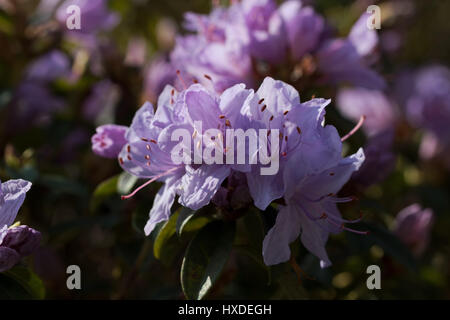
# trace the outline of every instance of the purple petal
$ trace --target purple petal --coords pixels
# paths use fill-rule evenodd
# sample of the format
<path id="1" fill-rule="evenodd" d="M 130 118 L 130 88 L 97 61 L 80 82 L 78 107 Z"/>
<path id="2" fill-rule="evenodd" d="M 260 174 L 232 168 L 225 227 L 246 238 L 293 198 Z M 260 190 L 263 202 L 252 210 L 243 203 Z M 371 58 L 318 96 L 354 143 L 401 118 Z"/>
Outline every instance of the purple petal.
<path id="1" fill-rule="evenodd" d="M 367 117 L 363 126 L 369 135 L 372 135 L 393 127 L 396 119 L 396 113 L 393 105 L 386 96 L 380 91 L 361 88 L 352 88 L 350 89 L 343 89 L 339 91 L 337 98 L 337 103 L 341 112 L 347 117 L 357 122 L 363 114 Z"/>
<path id="2" fill-rule="evenodd" d="M 348 40 L 340 39 L 334 39 L 326 42 L 320 47 L 317 56 L 318 68 L 325 78 L 324 80 L 332 83 L 349 82 L 355 85 L 371 89 L 383 89 L 385 86 L 385 81 L 379 74 L 365 66 L 355 48 Z"/>
<path id="3" fill-rule="evenodd" d="M 284 191 L 283 180 L 282 178 L 283 176 L 281 172 L 275 175 L 261 175 L 259 166 L 252 166 L 252 172 L 247 174 L 247 180 L 250 193 L 254 201 L 255 206 L 261 210 L 265 210 L 269 206 L 272 201 L 283 197 Z"/>
<path id="4" fill-rule="evenodd" d="M 203 165 L 196 169 L 189 167 L 186 168 L 186 174 L 183 176 L 181 184 L 181 195 L 179 199 L 179 203 L 194 210 L 197 210 L 208 204 L 220 187 L 223 181 L 227 178 L 231 171 L 230 166 L 220 165 Z"/>
<path id="5" fill-rule="evenodd" d="M 116 158 L 127 141 L 125 138 L 125 134 L 128 129 L 127 127 L 117 125 L 109 124 L 101 126 L 96 129 L 96 134 L 93 135 L 91 139 L 93 152 L 100 156 L 107 158 Z"/>
<path id="6" fill-rule="evenodd" d="M 361 57 L 365 57 L 372 53 L 378 44 L 378 37 L 377 33 L 375 29 L 369 29 L 367 26 L 367 21 L 372 15 L 368 13 L 363 13 L 353 26 L 349 34 L 348 38 L 355 48 L 358 53 Z"/>
<path id="7" fill-rule="evenodd" d="M 329 232 L 325 229 L 320 227 L 317 222 L 310 219 L 304 211 L 299 216 L 300 223 L 301 227 L 301 241 L 304 246 L 312 253 L 321 260 L 320 263 L 322 269 L 331 265 L 331 261 L 329 259 L 325 249 L 325 245 L 328 238 Z M 303 205 L 303 210 L 314 210 L 309 207 L 310 205 L 307 201 Z M 326 223 L 321 221 L 321 222 L 318 223 Z"/>
<path id="8" fill-rule="evenodd" d="M 270 229 L 263 242 L 263 257 L 266 265 L 275 265 L 289 260 L 291 255 L 289 244 L 295 240 L 299 235 L 301 226 L 300 225 L 299 213 L 294 206 L 281 207 L 281 208 L 277 215 L 275 225 Z"/>
<path id="9" fill-rule="evenodd" d="M 34 252 L 35 249 L 39 246 L 41 239 L 41 233 L 25 225 L 20 225 L 20 226 L 9 228 L 5 236 L 1 245 L 13 249 L 19 253 L 21 257 L 26 256 Z"/>
<path id="10" fill-rule="evenodd" d="M 6 247 L 0 246 L 0 273 L 6 271 L 10 269 L 20 261 L 20 255 L 13 249 Z"/>
<path id="11" fill-rule="evenodd" d="M 321 16 L 317 15 L 311 7 L 307 7 L 303 8 L 300 1 L 294 1 L 285 1 L 280 7 L 280 13 L 284 21 L 293 59 L 298 61 L 307 53 L 315 49 L 319 42 L 324 26 L 324 20 Z"/>
<path id="12" fill-rule="evenodd" d="M 0 229 L 4 226 L 10 226 L 14 221 L 16 217 L 18 212 L 24 201 L 26 193 L 30 190 L 32 183 L 28 181 L 19 179 L 17 180 L 9 180 L 1 184 L 0 185 L 3 199 L 0 203 Z"/>
<path id="13" fill-rule="evenodd" d="M 365 157 L 362 149 L 359 149 L 358 152 L 348 157 L 341 160 L 337 166 L 329 168 L 318 174 L 307 177 L 301 186 L 301 190 L 312 199 L 316 199 L 331 194 L 336 194 L 350 178 L 353 173 L 358 170 L 364 161 Z"/>
<path id="14" fill-rule="evenodd" d="M 177 183 L 179 182 L 179 177 L 174 176 L 166 179 L 164 186 L 159 190 L 154 199 L 152 208 L 149 215 L 150 217 L 148 221 L 145 226 L 144 231 L 147 236 L 152 232 L 156 225 L 160 222 L 168 220 L 171 212 L 171 208 L 173 204 L 176 194 Z"/>

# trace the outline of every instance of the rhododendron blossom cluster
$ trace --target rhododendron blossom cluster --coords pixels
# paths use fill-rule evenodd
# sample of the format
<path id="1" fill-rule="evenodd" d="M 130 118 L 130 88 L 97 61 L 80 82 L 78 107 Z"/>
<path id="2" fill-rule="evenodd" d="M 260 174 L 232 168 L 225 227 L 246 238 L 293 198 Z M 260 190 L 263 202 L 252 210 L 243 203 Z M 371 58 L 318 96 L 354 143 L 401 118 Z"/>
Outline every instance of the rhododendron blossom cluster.
<path id="1" fill-rule="evenodd" d="M 167 86 L 159 98 L 156 112 L 150 103 L 146 103 L 139 109 L 125 135 L 125 144 L 121 135 L 112 134 L 102 143 L 97 137 L 107 131 L 101 127 L 93 139 L 95 152 L 107 156 L 110 150 L 122 149 L 118 156 L 119 162 L 123 169 L 135 176 L 149 180 L 125 199 L 155 180 L 165 183 L 155 198 L 145 230 L 148 236 L 157 224 L 170 218 L 172 204 L 177 196 L 180 204 L 193 210 L 197 210 L 209 204 L 217 195 L 225 180 L 237 172 L 246 177 L 242 183 L 247 188 L 255 206 L 263 211 L 276 200 L 283 200 L 286 205 L 280 205 L 277 221 L 264 240 L 263 252 L 265 264 L 272 265 L 288 260 L 290 256 L 289 244 L 301 234 L 302 244 L 321 259 L 323 267 L 331 264 L 324 248 L 329 233 L 336 233 L 345 229 L 360 233 L 364 233 L 344 226 L 349 221 L 341 219 L 336 203 L 353 201 L 352 197 L 338 197 L 337 193 L 364 161 L 364 155 L 362 150 L 348 157 L 342 157 L 342 140 L 335 127 L 325 124 L 325 109 L 331 100 L 316 98 L 302 103 L 298 92 L 289 84 L 267 77 L 257 91 L 249 89 L 243 84 L 234 85 L 219 95 L 198 84 L 193 84 L 179 92 L 173 87 Z M 223 139 L 231 139 L 225 131 L 228 127 L 237 130 L 260 129 L 270 140 L 260 139 L 257 147 L 251 143 L 252 138 L 249 134 L 246 139 L 236 139 L 238 144 L 244 144 L 246 161 L 218 163 L 204 157 L 240 157 L 223 146 Z M 179 150 L 180 142 L 173 139 L 173 133 L 181 129 L 187 131 L 194 141 L 183 146 L 181 156 L 187 161 L 173 162 L 173 149 Z M 271 174 L 264 174 L 261 170 L 264 165 L 251 160 L 259 153 L 278 161 L 279 169 Z M 190 161 L 203 156 L 201 163 Z M 209 150 L 215 150 L 217 154 L 212 154 Z M 103 146 L 104 152 L 99 151 Z"/>

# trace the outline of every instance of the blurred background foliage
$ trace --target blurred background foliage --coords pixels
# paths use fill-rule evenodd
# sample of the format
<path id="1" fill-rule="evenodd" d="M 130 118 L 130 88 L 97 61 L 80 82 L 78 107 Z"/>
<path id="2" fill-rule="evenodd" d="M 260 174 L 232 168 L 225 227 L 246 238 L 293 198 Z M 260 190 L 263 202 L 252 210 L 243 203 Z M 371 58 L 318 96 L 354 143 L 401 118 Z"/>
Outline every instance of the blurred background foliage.
<path id="1" fill-rule="evenodd" d="M 233 222 L 214 222 L 210 216 L 200 214 L 194 217 L 186 209 L 174 208 L 176 213 L 147 239 L 142 231 L 158 185 L 153 185 L 129 201 L 122 201 L 119 196 L 130 191 L 137 181 L 123 173 L 116 161 L 100 158 L 91 152 L 89 140 L 97 125 L 106 122 L 129 125 L 134 113 L 144 100 L 144 69 L 153 56 L 171 50 L 170 34 L 173 27 L 182 32 L 182 18 L 185 11 L 208 13 L 212 4 L 207 0 L 182 1 L 176 0 L 136 0 L 132 1 L 112 0 L 108 6 L 122 18 L 117 26 L 98 38 L 102 72 L 96 74 L 87 67 L 80 53 L 51 22 L 51 15 L 38 13 L 39 1 L 2 1 L 0 8 L 0 180 L 20 178 L 32 181 L 33 185 L 17 218 L 43 233 L 42 247 L 11 273 L 0 276 L 1 287 L 13 297 L 43 297 L 42 285 L 47 298 L 112 299 L 180 299 L 184 297 L 180 279 L 189 276 L 188 268 L 211 275 L 216 281 L 207 298 L 278 299 L 393 299 L 450 298 L 450 233 L 450 179 L 447 171 L 438 163 L 423 162 L 417 157 L 421 133 L 410 131 L 396 142 L 397 159 L 395 169 L 384 182 L 367 188 L 357 204 L 340 206 L 344 217 L 356 217 L 361 210 L 368 224 L 360 226 L 372 231 L 367 237 L 345 232 L 331 238 L 326 246 L 334 265 L 327 269 L 319 269 L 317 260 L 296 241 L 292 246 L 302 275 L 299 280 L 294 265 L 288 263 L 269 268 L 262 263 L 261 248 L 263 237 L 274 221 L 275 211 L 273 206 L 262 214 L 251 212 Z M 412 68 L 431 63 L 450 64 L 450 46 L 449 1 L 392 1 L 377 2 L 382 8 L 383 19 L 381 35 L 394 31 L 401 40 L 400 48 L 382 56 L 382 70 L 388 80 L 403 68 Z M 74 72 L 78 72 L 77 80 L 59 79 L 51 84 L 52 93 L 64 100 L 64 108 L 53 114 L 50 120 L 36 126 L 31 120 L 12 120 L 14 93 L 31 61 L 56 48 L 68 54 Z M 391 233 L 396 213 L 406 206 L 416 202 L 434 210 L 436 218 L 428 248 L 422 256 L 416 259 Z M 191 262 L 201 259 L 188 245 L 202 237 L 213 237 L 218 231 L 235 241 L 224 253 L 228 258 L 202 271 L 189 264 L 179 273 L 184 255 L 192 255 Z M 328 18 L 341 35 L 345 35 L 364 8 L 377 1 L 346 1 L 319 0 L 311 1 L 317 10 Z M 119 88 L 119 97 L 112 102 L 112 111 L 100 120 L 88 121 L 83 115 L 82 106 L 96 83 L 107 78 Z M 143 39 L 146 48 L 144 65 L 126 65 L 127 49 L 132 39 Z M 382 272 L 382 290 L 368 290 L 366 286 L 366 267 L 372 264 L 380 265 Z M 75 264 L 82 269 L 82 290 L 68 291 L 66 285 L 66 267 Z M 342 135 L 354 125 L 343 118 L 332 105 L 328 111 L 328 122 L 335 125 Z M 184 290 L 189 298 L 197 298 L 198 282 L 195 277 L 184 280 Z M 346 146 L 347 150 L 354 150 L 365 141 L 364 133 L 358 132 Z M 33 274 L 25 276 L 28 282 L 18 287 L 12 282 L 20 272 Z M 300 95 L 333 96 L 333 92 L 318 90 Z M 26 271 L 17 269 L 30 266 Z"/>

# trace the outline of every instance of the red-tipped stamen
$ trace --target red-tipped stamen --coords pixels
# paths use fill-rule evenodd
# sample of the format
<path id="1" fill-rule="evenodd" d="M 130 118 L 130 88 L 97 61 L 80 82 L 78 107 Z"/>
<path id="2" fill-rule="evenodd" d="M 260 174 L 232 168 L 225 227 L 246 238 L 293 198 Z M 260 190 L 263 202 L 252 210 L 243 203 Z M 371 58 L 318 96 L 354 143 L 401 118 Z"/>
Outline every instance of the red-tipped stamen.
<path id="1" fill-rule="evenodd" d="M 124 200 L 128 199 L 134 196 L 139 191 L 158 179 L 163 177 L 169 174 L 178 169 L 180 168 L 178 167 L 174 167 L 160 174 L 153 177 L 149 180 L 137 188 L 131 193 L 127 195 L 123 196 L 121 196 L 121 199 Z"/>
<path id="2" fill-rule="evenodd" d="M 366 118 L 366 116 L 364 115 L 362 115 L 359 121 L 355 127 L 347 134 L 343 137 L 341 139 L 342 142 L 346 140 L 359 130 L 363 124 Z"/>
<path id="3" fill-rule="evenodd" d="M 180 70 L 177 70 L 176 73 L 178 78 L 184 89 L 187 89 L 186 83 L 185 82 L 181 75 L 181 74 Z"/>
<path id="4" fill-rule="evenodd" d="M 342 229 L 353 233 L 363 235 L 367 235 L 368 233 L 368 231 L 360 231 L 346 227 L 344 223 L 339 224 L 328 217 L 326 221 L 333 225 L 334 225 Z"/>
<path id="5" fill-rule="evenodd" d="M 352 220 L 349 220 L 334 216 L 328 216 L 328 218 L 340 223 L 357 223 L 361 221 L 363 217 L 363 215 L 364 214 L 360 213 L 360 217 Z"/>

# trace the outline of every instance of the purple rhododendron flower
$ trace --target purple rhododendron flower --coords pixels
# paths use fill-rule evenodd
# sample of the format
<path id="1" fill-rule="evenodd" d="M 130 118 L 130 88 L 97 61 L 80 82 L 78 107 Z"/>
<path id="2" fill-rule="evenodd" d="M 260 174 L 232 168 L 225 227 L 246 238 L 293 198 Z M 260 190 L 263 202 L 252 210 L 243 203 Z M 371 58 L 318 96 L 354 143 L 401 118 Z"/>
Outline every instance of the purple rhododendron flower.
<path id="1" fill-rule="evenodd" d="M 106 118 L 114 112 L 114 108 L 120 96 L 120 89 L 118 86 L 108 79 L 105 79 L 95 84 L 92 88 L 91 92 L 86 99 L 83 104 L 82 110 L 84 118 L 88 120 L 99 122 L 101 123 L 102 117 Z"/>
<path id="2" fill-rule="evenodd" d="M 27 124 L 43 125 L 49 122 L 51 114 L 61 110 L 64 106 L 64 101 L 60 98 L 52 93 L 50 89 L 44 84 L 33 81 L 25 81 L 19 85 L 14 94 L 12 104 L 13 106 L 11 110 L 12 121 L 11 123 L 14 128 L 20 127 L 20 128 Z"/>
<path id="3" fill-rule="evenodd" d="M 175 68 L 164 58 L 162 57 L 157 57 L 153 59 L 153 60 L 147 70 L 146 69 L 143 93 L 145 99 L 155 103 L 162 92 L 166 85 L 170 84 L 171 85 L 175 84 L 176 72 Z"/>
<path id="4" fill-rule="evenodd" d="M 347 39 L 332 39 L 324 42 L 318 50 L 317 57 L 317 65 L 318 69 L 325 77 L 324 81 L 334 83 L 346 82 L 363 87 L 371 89 L 382 89 L 385 87 L 385 83 L 382 77 L 365 65 L 352 42 Z"/>
<path id="5" fill-rule="evenodd" d="M 363 13 L 353 26 L 349 33 L 348 38 L 353 45 L 356 49 L 357 53 L 362 57 L 367 57 L 372 54 L 378 44 L 378 36 L 376 30 L 367 28 L 367 21 L 372 15 L 368 13 Z"/>
<path id="6" fill-rule="evenodd" d="M 256 128 L 264 128 L 269 130 L 278 129 L 280 142 L 279 146 L 279 150 L 273 150 L 269 147 L 269 153 L 273 156 L 272 151 L 279 153 L 280 163 L 280 168 L 277 174 L 271 175 L 261 175 L 257 165 L 252 166 L 252 172 L 247 174 L 247 178 L 249 186 L 250 192 L 255 202 L 255 206 L 264 211 L 273 200 L 283 197 L 284 191 L 283 178 L 284 163 L 301 148 L 303 139 L 312 132 L 312 129 L 324 108 L 329 102 L 329 100 L 321 99 L 314 99 L 305 103 L 300 103 L 300 98 L 298 92 L 291 86 L 283 82 L 267 77 L 259 88 L 245 103 L 242 111 L 252 121 L 251 125 Z"/>
<path id="7" fill-rule="evenodd" d="M 296 0 L 291 0 L 283 3 L 280 7 L 279 11 L 285 25 L 285 29 L 287 33 L 287 37 L 291 53 L 291 57 L 295 60 L 300 61 L 303 56 L 317 48 L 320 38 L 325 26 L 325 22 L 323 18 L 317 14 L 315 12 L 312 7 L 303 7 L 301 2 Z"/>
<path id="8" fill-rule="evenodd" d="M 287 43 L 283 20 L 278 12 L 276 3 L 272 0 L 247 0 L 242 2 L 242 10 L 249 35 L 250 45 L 250 51 L 253 57 L 263 60 L 273 64 L 277 64 L 283 61 L 285 57 L 287 49 Z"/>
<path id="9" fill-rule="evenodd" d="M 365 12 L 354 25 L 347 38 L 333 38 L 330 29 L 323 18 L 308 6 L 303 6 L 300 1 L 293 0 L 287 1 L 278 7 L 274 0 L 244 0 L 240 2 L 234 2 L 229 8 L 217 7 L 208 15 L 199 15 L 191 13 L 186 14 L 186 28 L 196 34 L 177 38 L 175 48 L 171 55 L 171 62 L 175 67 L 188 75 L 190 80 L 196 81 L 220 93 L 235 84 L 244 83 L 250 86 L 260 77 L 276 66 L 295 71 L 293 77 L 316 74 L 313 81 L 335 85 L 343 83 L 348 83 L 372 89 L 382 89 L 386 85 L 381 76 L 368 66 L 376 59 L 375 49 L 378 44 L 378 37 L 375 30 L 369 30 L 365 24 L 368 16 Z M 289 53 L 291 59 L 286 59 Z"/>
<path id="10" fill-rule="evenodd" d="M 337 105 L 344 116 L 358 122 L 362 115 L 366 117 L 363 127 L 367 134 L 370 136 L 394 127 L 397 116 L 395 107 L 388 97 L 378 90 L 371 90 L 363 88 L 349 88 L 345 89 L 341 89 L 338 93 L 337 100 Z"/>
<path id="11" fill-rule="evenodd" d="M 39 246 L 41 239 L 41 233 L 25 225 L 21 225 L 16 227 L 10 228 L 6 233 L 1 244 L 1 246 L 7 247 L 16 251 L 21 257 L 29 255 Z"/>
<path id="12" fill-rule="evenodd" d="M 30 190 L 31 186 L 31 182 L 20 180 L 10 180 L 3 183 L 0 182 L 0 187 L 1 191 L 0 196 L 0 227 L 9 226 L 13 223 L 17 215 L 18 211 L 23 203 L 25 198 L 26 193 Z"/>
<path id="13" fill-rule="evenodd" d="M 359 170 L 352 175 L 351 183 L 364 188 L 383 181 L 385 180 L 395 167 L 395 163 L 396 157 L 393 151 L 393 146 L 394 134 L 393 130 L 386 130 L 370 137 L 364 148 L 365 155 L 366 159 Z"/>
<path id="14" fill-rule="evenodd" d="M 69 58 L 62 52 L 57 50 L 53 50 L 33 62 L 27 69 L 25 77 L 27 81 L 50 82 L 58 78 L 66 77 L 66 76 L 70 75 L 71 70 Z"/>
<path id="15" fill-rule="evenodd" d="M 126 143 L 119 155 L 119 162 L 123 169 L 140 178 L 151 179 L 144 186 L 156 180 L 164 182 L 164 185 L 155 196 L 153 206 L 149 214 L 149 219 L 144 229 L 146 235 L 150 234 L 156 224 L 169 218 L 171 207 L 174 201 L 180 184 L 180 180 L 185 171 L 183 165 L 177 165 L 172 162 L 170 152 L 166 152 L 159 147 L 158 141 L 161 131 L 172 123 L 182 121 L 174 111 L 174 104 L 179 93 L 173 88 L 168 85 L 159 98 L 157 111 L 155 113 L 152 105 L 147 102 L 138 110 L 134 117 L 131 125 L 125 134 Z M 138 188 L 132 195 L 141 188 Z"/>
<path id="16" fill-rule="evenodd" d="M 450 70 L 443 66 L 432 66 L 420 70 L 414 75 L 412 80 L 410 79 L 405 87 L 407 95 L 406 102 L 406 110 L 408 118 L 413 125 L 426 129 L 437 137 L 443 145 L 450 143 L 450 129 L 448 124 L 450 123 Z"/>
<path id="17" fill-rule="evenodd" d="M 234 4 L 229 9 L 217 8 L 213 10 L 209 16 L 186 13 L 186 29 L 197 33 L 177 38 L 175 47 L 171 54 L 171 62 L 175 68 L 189 75 L 191 79 L 204 85 L 220 93 L 235 84 L 243 82 L 250 85 L 252 81 L 252 63 L 248 46 L 249 41 L 242 13 L 239 4 Z"/>
<path id="18" fill-rule="evenodd" d="M 303 126 L 298 126 L 301 130 L 298 139 L 298 145 L 288 158 L 283 171 L 284 198 L 286 205 L 281 207 L 274 226 L 268 233 L 263 243 L 263 255 L 266 265 L 273 265 L 289 260 L 290 256 L 289 244 L 301 234 L 301 240 L 304 246 L 321 260 L 321 266 L 325 267 L 331 264 L 324 247 L 330 233 L 337 233 L 344 229 L 358 233 L 362 232 L 345 227 L 343 223 L 354 222 L 342 219 L 335 203 L 352 201 L 353 197 L 339 198 L 335 195 L 350 178 L 353 172 L 359 169 L 364 160 L 364 154 L 361 148 L 356 154 L 342 159 L 342 142 L 336 129 L 331 125 L 323 126 L 324 116 L 324 109 L 328 102 L 317 99 L 313 99 L 302 108 L 297 107 L 290 111 L 291 119 L 296 119 L 304 121 Z"/>
<path id="19" fill-rule="evenodd" d="M 196 140 L 202 140 L 206 130 L 211 129 L 218 129 L 218 134 L 227 127 L 232 126 L 238 128 L 245 122 L 244 118 L 240 113 L 240 108 L 250 91 L 245 89 L 245 85 L 237 85 L 227 90 L 219 97 L 211 93 L 199 84 L 195 84 L 180 92 L 168 85 L 159 98 L 158 107 L 155 113 L 151 104 L 147 103 L 139 109 L 126 136 L 128 143 L 123 149 L 119 157 L 119 162 L 125 170 L 138 177 L 150 179 L 148 183 L 157 180 L 166 182 L 155 198 L 153 207 L 150 213 L 150 218 L 145 228 L 146 235 L 150 233 L 157 223 L 168 219 L 171 207 L 177 194 L 181 204 L 194 210 L 198 209 L 208 204 L 219 189 L 222 183 L 230 174 L 232 169 L 239 170 L 246 170 L 246 166 L 210 164 L 192 165 L 176 164 L 172 161 L 171 152 L 176 143 L 171 140 L 172 132 L 180 128 L 187 130 Z M 203 149 L 208 146 L 195 147 L 189 155 L 185 155 L 192 159 L 199 154 L 204 154 Z M 202 123 L 202 129 L 196 125 L 197 120 Z"/>
<path id="20" fill-rule="evenodd" d="M 403 209 L 397 214 L 395 227 L 394 231 L 401 240 L 412 250 L 414 254 L 418 256 L 422 254 L 428 245 L 430 238 L 430 232 L 434 222 L 434 212 L 430 209 L 424 209 L 418 204 L 413 204 Z"/>
<path id="21" fill-rule="evenodd" d="M 212 201 L 224 207 L 236 207 L 252 198 L 256 207 L 264 210 L 273 200 L 284 198 L 286 205 L 280 212 L 275 226 L 271 229 L 264 242 L 264 256 L 266 264 L 271 265 L 286 261 L 289 257 L 289 244 L 302 232 L 302 240 L 305 246 L 323 261 L 323 266 L 331 264 L 323 248 L 329 233 L 344 229 L 362 233 L 345 227 L 335 204 L 350 201 L 354 198 L 339 198 L 335 195 L 364 161 L 363 151 L 346 158 L 341 157 L 342 145 L 341 139 L 334 126 L 323 126 L 326 105 L 330 100 L 316 99 L 301 103 L 298 92 L 290 85 L 267 77 L 257 91 L 246 89 L 244 84 L 238 84 L 226 90 L 219 96 L 199 84 L 194 84 L 180 92 L 168 85 L 159 98 L 156 113 L 150 103 L 144 104 L 136 114 L 126 136 L 128 142 L 123 148 L 119 156 L 119 162 L 124 169 L 137 177 L 149 179 L 146 183 L 124 198 L 128 198 L 153 181 L 158 180 L 165 183 L 155 198 L 145 230 L 148 235 L 159 222 L 167 220 L 170 215 L 170 209 L 177 195 L 179 203 L 194 210 L 198 210 Z M 226 162 L 228 137 L 226 132 L 229 128 L 245 130 L 250 129 L 265 129 L 264 134 L 272 137 L 270 144 L 259 145 L 258 152 L 267 147 L 265 154 L 273 158 L 281 157 L 279 170 L 271 175 L 262 175 L 259 169 L 263 165 L 251 163 L 255 153 L 247 152 L 248 162 L 240 164 Z M 184 161 L 179 164 L 174 163 L 171 152 L 180 143 L 172 140 L 173 133 L 182 128 L 194 139 L 194 145 L 187 145 L 181 156 Z M 241 187 L 242 197 L 230 199 L 228 190 L 221 185 L 228 178 L 230 183 Z M 206 153 L 206 149 L 218 143 L 224 143 L 218 147 L 225 152 L 218 156 Z M 200 163 L 191 163 L 200 153 L 203 157 Z M 241 177 L 233 182 L 230 177 Z M 210 129 L 216 131 L 211 137 Z"/>
<path id="22" fill-rule="evenodd" d="M 38 246 L 40 242 L 41 236 L 39 232 L 24 225 L 10 227 L 13 223 L 22 204 L 25 198 L 26 193 L 31 187 L 31 182 L 20 180 L 10 180 L 0 184 L 0 272 L 6 271 L 19 262 L 21 258 L 32 253 Z"/>
<path id="23" fill-rule="evenodd" d="M 100 156 L 107 158 L 113 158 L 117 157 L 120 152 L 122 148 L 127 142 L 125 138 L 125 134 L 128 128 L 124 126 L 110 124 L 99 126 L 96 130 L 96 134 L 93 135 L 91 139 L 93 152 Z"/>

